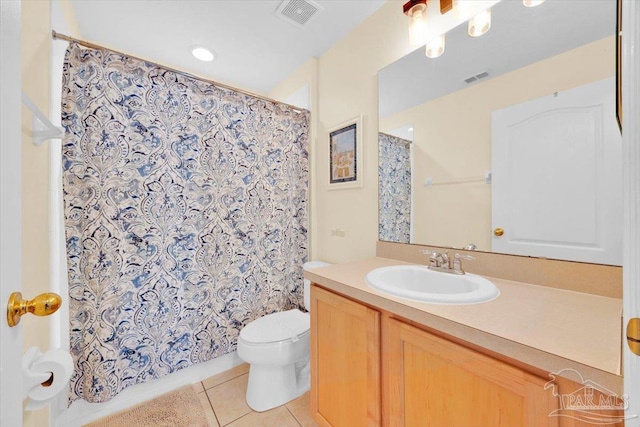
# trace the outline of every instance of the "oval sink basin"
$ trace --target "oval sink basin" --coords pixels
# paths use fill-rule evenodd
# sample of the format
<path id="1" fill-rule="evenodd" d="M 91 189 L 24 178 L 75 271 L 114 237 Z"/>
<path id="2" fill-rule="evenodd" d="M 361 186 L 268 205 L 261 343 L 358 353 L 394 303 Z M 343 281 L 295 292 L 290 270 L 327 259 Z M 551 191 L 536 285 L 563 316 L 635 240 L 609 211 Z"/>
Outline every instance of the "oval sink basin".
<path id="1" fill-rule="evenodd" d="M 490 301 L 497 298 L 500 294 L 499 289 L 491 282 L 483 277 L 468 273 L 460 275 L 438 272 L 429 269 L 425 266 L 413 265 L 403 265 L 378 268 L 368 273 L 365 278 L 365 283 L 371 288 L 390 295 L 416 301 L 438 304 L 475 304 Z"/>

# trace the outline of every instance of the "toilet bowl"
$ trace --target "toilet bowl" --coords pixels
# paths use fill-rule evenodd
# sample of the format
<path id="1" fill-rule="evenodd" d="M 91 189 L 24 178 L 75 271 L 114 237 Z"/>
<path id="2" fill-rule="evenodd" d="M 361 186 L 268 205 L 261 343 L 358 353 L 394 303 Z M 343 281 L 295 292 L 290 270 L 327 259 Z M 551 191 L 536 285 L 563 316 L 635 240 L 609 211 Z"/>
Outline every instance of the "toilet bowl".
<path id="1" fill-rule="evenodd" d="M 309 313 L 295 309 L 264 316 L 249 323 L 241 330 L 237 345 L 238 357 L 251 365 L 250 369 L 246 397 L 247 404 L 255 411 L 262 412 L 284 404 L 309 390 L 310 382 L 309 362 L 310 346 L 310 318 Z M 304 279 L 304 302 L 306 310 L 310 309 L 309 281 Z M 307 270 L 331 264 L 318 261 L 304 263 L 303 269 Z"/>

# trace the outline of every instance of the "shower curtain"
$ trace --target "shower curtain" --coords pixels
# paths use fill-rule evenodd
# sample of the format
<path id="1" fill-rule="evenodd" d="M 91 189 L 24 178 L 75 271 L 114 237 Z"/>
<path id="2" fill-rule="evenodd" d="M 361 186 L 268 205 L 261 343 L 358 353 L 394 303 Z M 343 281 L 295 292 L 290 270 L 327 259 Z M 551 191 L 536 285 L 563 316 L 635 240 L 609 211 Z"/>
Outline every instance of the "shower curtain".
<path id="1" fill-rule="evenodd" d="M 301 267 L 307 256 L 308 154 L 308 113 L 226 89 L 112 51 L 87 49 L 72 43 L 66 53 L 63 76 L 62 119 L 66 132 L 63 144 L 63 181 L 69 286 L 71 349 L 76 371 L 72 378 L 70 400 L 81 398 L 91 402 L 105 402 L 130 385 L 154 379 L 235 350 L 239 330 L 249 321 L 269 313 L 302 306 L 303 279 Z"/>
<path id="2" fill-rule="evenodd" d="M 411 233 L 412 174 L 411 167 L 411 141 L 383 133 L 379 133 L 379 239 L 383 241 L 410 243 Z"/>

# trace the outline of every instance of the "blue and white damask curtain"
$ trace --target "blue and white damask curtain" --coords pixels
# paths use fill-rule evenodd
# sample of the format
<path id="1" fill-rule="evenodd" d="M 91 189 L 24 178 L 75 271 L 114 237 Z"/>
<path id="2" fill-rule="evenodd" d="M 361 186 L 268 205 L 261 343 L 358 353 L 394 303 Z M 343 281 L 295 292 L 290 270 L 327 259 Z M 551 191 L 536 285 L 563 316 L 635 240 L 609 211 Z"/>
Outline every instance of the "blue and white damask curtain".
<path id="1" fill-rule="evenodd" d="M 383 133 L 379 133 L 379 239 L 383 241 L 410 243 L 411 233 L 412 178 L 411 163 L 411 141 Z"/>
<path id="2" fill-rule="evenodd" d="M 82 398 L 93 403 L 106 401 L 128 387 L 234 351 L 239 330 L 248 322 L 267 313 L 302 306 L 302 265 L 307 255 L 308 153 L 308 113 L 232 91 L 113 52 L 82 48 L 72 43 L 67 52 L 64 65 L 62 118 L 66 131 L 63 147 L 63 179 L 70 302 L 71 351 L 76 370 L 71 383 L 71 400 Z"/>

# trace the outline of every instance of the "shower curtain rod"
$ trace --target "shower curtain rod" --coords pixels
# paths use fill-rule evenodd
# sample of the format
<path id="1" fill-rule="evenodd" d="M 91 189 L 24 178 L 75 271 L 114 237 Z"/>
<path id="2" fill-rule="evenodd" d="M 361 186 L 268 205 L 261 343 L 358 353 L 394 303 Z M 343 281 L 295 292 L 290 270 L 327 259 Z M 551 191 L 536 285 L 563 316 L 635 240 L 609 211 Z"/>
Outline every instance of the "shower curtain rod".
<path id="1" fill-rule="evenodd" d="M 105 51 L 109 51 L 146 62 L 168 70 L 181 75 L 201 81 L 212 84 L 219 87 L 227 89 L 280 105 L 286 106 L 298 112 L 304 111 L 308 111 L 308 110 L 289 104 L 231 86 L 185 72 L 156 62 L 151 61 L 126 53 L 122 52 L 96 44 L 62 34 L 52 30 L 52 39 L 57 40 L 62 40 L 70 42 L 74 42 L 80 45 L 91 48 Z"/>

